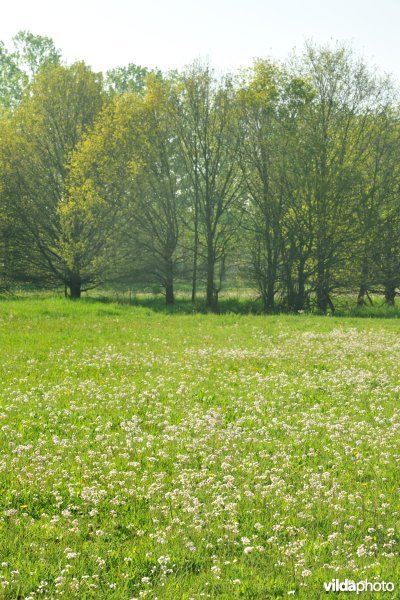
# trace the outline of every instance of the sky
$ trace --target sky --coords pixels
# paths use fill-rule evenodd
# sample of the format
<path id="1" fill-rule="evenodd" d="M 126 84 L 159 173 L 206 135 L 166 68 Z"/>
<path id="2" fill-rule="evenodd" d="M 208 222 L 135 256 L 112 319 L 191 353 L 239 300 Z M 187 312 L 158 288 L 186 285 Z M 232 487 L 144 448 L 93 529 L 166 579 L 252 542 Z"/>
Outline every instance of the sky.
<path id="1" fill-rule="evenodd" d="M 293 49 L 300 51 L 308 39 L 320 44 L 343 42 L 349 44 L 369 63 L 385 73 L 392 73 L 400 82 L 400 0 L 125 0 L 3 0 L 1 8 L 0 39 L 9 46 L 13 35 L 22 30 L 51 37 L 68 63 L 81 59 L 98 71 L 131 63 L 152 68 L 156 66 L 164 70 L 180 68 L 196 59 L 207 60 L 221 72 L 251 65 L 253 58 L 285 59 Z"/>

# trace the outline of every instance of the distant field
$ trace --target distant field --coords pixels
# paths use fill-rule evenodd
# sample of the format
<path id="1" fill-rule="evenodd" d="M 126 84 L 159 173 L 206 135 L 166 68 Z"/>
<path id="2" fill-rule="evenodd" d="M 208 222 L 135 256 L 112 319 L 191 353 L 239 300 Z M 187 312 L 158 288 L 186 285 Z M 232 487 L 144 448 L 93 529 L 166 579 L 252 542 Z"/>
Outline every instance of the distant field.
<path id="1" fill-rule="evenodd" d="M 361 598 L 399 598 L 400 565 L 397 546 L 400 529 L 399 495 L 400 398 L 400 322 L 396 319 L 368 319 L 303 316 L 166 314 L 143 307 L 48 298 L 0 301 L 0 598 L 161 599 L 242 598 L 246 599 L 287 598 L 317 599 L 326 596 L 323 582 L 344 579 L 394 582 L 396 592 L 363 594 Z"/>

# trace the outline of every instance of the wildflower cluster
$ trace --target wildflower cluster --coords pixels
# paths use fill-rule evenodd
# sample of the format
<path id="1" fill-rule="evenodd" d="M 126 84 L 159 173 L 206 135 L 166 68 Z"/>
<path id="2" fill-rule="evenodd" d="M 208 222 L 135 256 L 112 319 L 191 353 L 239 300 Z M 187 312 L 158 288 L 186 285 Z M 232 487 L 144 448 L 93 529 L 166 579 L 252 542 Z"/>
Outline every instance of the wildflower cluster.
<path id="1" fill-rule="evenodd" d="M 179 598 L 186 591 L 188 598 L 238 597 L 268 597 L 268 593 L 319 598 L 325 580 L 396 580 L 398 529 L 398 470 L 400 415 L 398 400 L 400 388 L 400 337 L 388 326 L 373 324 L 363 327 L 304 318 L 275 320 L 228 317 L 221 322 L 215 317 L 138 317 L 134 320 L 114 318 L 106 339 L 101 321 L 87 324 L 85 344 L 73 340 L 65 347 L 63 333 L 53 339 L 52 348 L 24 348 L 2 359 L 0 429 L 0 478 L 2 485 L 0 590 L 5 598 L 128 598 Z"/>

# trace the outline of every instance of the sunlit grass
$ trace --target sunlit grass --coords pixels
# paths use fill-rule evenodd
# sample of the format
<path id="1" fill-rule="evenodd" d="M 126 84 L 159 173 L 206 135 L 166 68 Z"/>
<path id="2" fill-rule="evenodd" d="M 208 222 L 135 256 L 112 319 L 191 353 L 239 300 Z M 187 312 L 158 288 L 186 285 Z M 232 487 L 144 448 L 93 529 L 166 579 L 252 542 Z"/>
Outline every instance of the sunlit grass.
<path id="1" fill-rule="evenodd" d="M 168 314 L 156 306 L 86 300 L 77 303 L 60 298 L 24 299 L 0 302 L 0 482 L 0 598 L 185 598 L 320 598 L 323 594 L 323 582 L 334 578 L 398 581 L 399 490 L 398 467 L 399 445 L 400 340 L 398 320 L 292 316 Z"/>

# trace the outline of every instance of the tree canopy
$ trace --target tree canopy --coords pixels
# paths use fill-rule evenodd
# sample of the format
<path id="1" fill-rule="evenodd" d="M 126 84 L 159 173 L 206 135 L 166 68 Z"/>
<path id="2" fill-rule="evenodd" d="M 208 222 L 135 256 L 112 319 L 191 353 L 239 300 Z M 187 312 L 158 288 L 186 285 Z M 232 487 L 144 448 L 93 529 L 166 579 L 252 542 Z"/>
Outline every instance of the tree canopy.
<path id="1" fill-rule="evenodd" d="M 302 54 L 283 64 L 260 59 L 237 73 L 218 76 L 209 65 L 196 62 L 180 72 L 163 73 L 133 63 L 97 74 L 82 62 L 67 65 L 51 39 L 22 31 L 15 36 L 10 50 L 0 41 L 0 287 L 31 283 L 39 287 L 64 286 L 70 297 L 79 298 L 81 291 L 108 281 L 158 285 L 169 304 L 174 302 L 176 284 L 190 287 L 193 303 L 200 289 L 204 289 L 208 310 L 218 311 L 218 294 L 226 281 L 235 280 L 258 289 L 265 311 L 276 309 L 334 311 L 334 294 L 354 291 L 360 305 L 369 301 L 371 293 L 382 293 L 387 303 L 393 305 L 400 286 L 400 196 L 399 192 L 400 138 L 399 100 L 394 83 L 371 70 L 346 47 L 318 47 L 308 43 Z"/>

